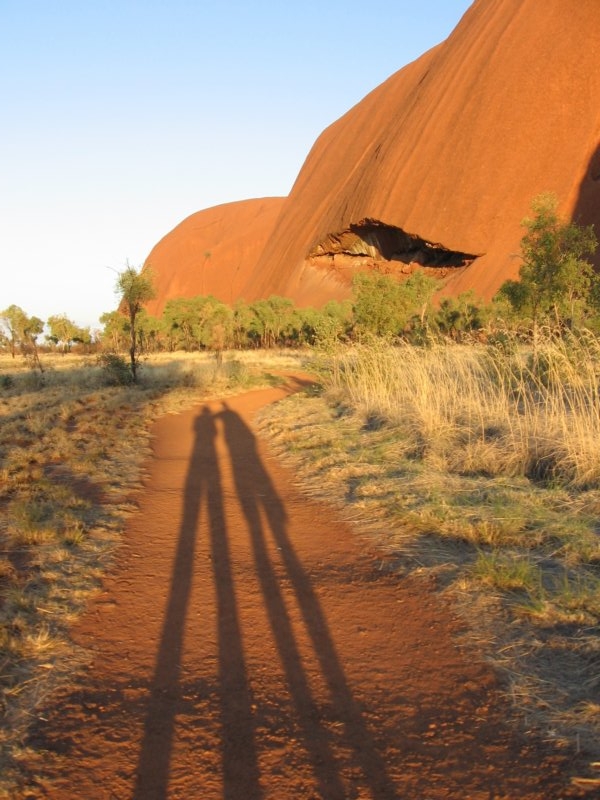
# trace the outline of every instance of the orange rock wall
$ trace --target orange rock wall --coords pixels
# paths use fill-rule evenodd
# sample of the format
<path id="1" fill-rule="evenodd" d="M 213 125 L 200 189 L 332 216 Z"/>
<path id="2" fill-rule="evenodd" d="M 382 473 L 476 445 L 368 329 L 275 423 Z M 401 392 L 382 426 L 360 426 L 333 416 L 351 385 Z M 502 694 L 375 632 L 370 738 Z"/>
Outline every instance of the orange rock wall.
<path id="1" fill-rule="evenodd" d="M 600 231 L 600 0 L 476 0 L 447 40 L 392 76 L 323 132 L 311 150 L 288 198 L 270 198 L 228 204 L 194 214 L 158 243 L 147 260 L 156 273 L 158 296 L 150 310 L 158 314 L 167 298 L 211 293 L 228 302 L 279 294 L 293 298 L 300 305 L 316 305 L 350 296 L 350 276 L 357 261 L 345 255 L 310 257 L 322 242 L 344 241 L 343 231 L 365 220 L 375 220 L 449 249 L 479 256 L 467 267 L 446 270 L 445 293 L 456 293 L 471 288 L 488 299 L 506 278 L 518 276 L 521 224 L 535 195 L 548 191 L 558 195 L 561 212 Z"/>
<path id="2" fill-rule="evenodd" d="M 225 204 L 195 213 L 184 220 L 155 246 L 146 260 L 145 267 L 153 271 L 157 298 L 147 305 L 149 314 L 160 315 L 167 300 L 172 298 L 211 294 L 224 302 L 231 303 L 241 297 L 249 301 L 258 298 L 248 287 L 252 286 L 258 257 L 274 225 L 284 199 L 275 197 L 249 200 Z"/>
<path id="3" fill-rule="evenodd" d="M 258 263 L 259 291 L 289 295 L 305 305 L 348 293 L 344 275 L 313 267 L 304 257 L 323 238 L 365 218 L 373 218 L 453 249 L 481 255 L 472 265 L 449 281 L 448 290 L 454 294 L 470 287 L 489 298 L 506 278 L 518 275 L 521 220 L 527 215 L 532 197 L 544 191 L 554 192 L 561 202 L 561 211 L 587 223 L 594 221 L 600 234 L 600 156 L 597 151 L 600 138 L 600 12 L 599 0 L 477 0 L 446 41 L 391 77 L 322 134 L 309 154 Z"/>

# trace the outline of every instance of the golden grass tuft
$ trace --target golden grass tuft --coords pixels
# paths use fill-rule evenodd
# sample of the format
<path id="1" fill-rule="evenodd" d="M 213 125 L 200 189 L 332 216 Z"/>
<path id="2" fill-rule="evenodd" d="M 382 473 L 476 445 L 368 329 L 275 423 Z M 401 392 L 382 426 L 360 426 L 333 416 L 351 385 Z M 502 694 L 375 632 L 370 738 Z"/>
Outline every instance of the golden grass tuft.
<path id="1" fill-rule="evenodd" d="M 544 341 L 535 358 L 518 347 L 460 346 L 440 342 L 424 349 L 401 343 L 393 346 L 386 342 L 373 342 L 341 349 L 334 357 L 334 364 L 326 380 L 326 389 L 368 420 L 379 419 L 398 426 L 407 447 L 419 457 L 450 472 L 514 475 L 522 474 L 537 480 L 556 480 L 579 487 L 600 486 L 600 416 L 597 411 L 600 394 L 600 342 L 592 335 L 571 336 L 565 339 Z"/>

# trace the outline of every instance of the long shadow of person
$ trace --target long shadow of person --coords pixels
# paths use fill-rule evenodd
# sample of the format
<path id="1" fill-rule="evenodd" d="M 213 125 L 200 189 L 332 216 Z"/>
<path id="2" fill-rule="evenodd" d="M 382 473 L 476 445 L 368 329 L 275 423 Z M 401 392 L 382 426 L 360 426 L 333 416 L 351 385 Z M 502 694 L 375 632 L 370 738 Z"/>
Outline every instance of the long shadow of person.
<path id="1" fill-rule="evenodd" d="M 192 587 L 196 546 L 199 535 L 209 535 L 217 604 L 219 692 L 223 736 L 222 749 L 224 797 L 257 800 L 261 797 L 251 708 L 252 704 L 244 660 L 238 613 L 235 597 L 219 467 L 215 445 L 216 430 L 214 417 L 206 405 L 194 422 L 194 441 L 185 482 L 183 509 L 166 608 L 146 713 L 143 738 L 140 754 L 134 800 L 163 800 L 167 797 L 177 714 L 186 709 L 181 680 L 182 652 L 186 619 Z"/>
<path id="2" fill-rule="evenodd" d="M 336 714 L 343 727 L 344 750 L 351 753 L 352 769 L 359 768 L 373 798 L 385 799 L 398 797 L 386 770 L 384 760 L 375 747 L 372 737 L 354 699 L 328 627 L 324 613 L 309 576 L 302 565 L 288 536 L 286 512 L 257 451 L 255 437 L 242 418 L 223 402 L 223 409 L 218 416 L 222 423 L 231 461 L 237 495 L 248 525 L 256 568 L 269 620 L 301 731 L 303 746 L 309 757 L 321 796 L 330 800 L 341 800 L 347 796 L 331 738 L 322 720 L 306 674 L 278 578 L 268 553 L 267 536 L 272 536 L 279 551 L 311 641 Z M 267 526 L 262 525 L 261 512 L 267 520 Z"/>

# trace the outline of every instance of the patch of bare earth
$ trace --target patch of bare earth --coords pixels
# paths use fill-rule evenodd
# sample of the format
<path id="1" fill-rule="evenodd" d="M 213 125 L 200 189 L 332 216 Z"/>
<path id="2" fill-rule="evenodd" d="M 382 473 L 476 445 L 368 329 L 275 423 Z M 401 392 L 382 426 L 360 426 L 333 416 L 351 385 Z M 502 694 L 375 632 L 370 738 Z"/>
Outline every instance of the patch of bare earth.
<path id="1" fill-rule="evenodd" d="M 327 506 L 304 498 L 294 487 L 294 475 L 280 464 L 254 435 L 251 420 L 260 407 L 281 398 L 298 384 L 286 388 L 262 390 L 161 418 L 154 426 L 153 451 L 137 512 L 129 518 L 123 544 L 103 590 L 72 632 L 77 643 L 91 653 L 89 666 L 55 696 L 33 728 L 23 760 L 29 777 L 18 797 L 95 800 L 324 798 L 502 800 L 548 800 L 578 796 L 568 782 L 574 764 L 530 731 L 519 730 L 491 672 L 476 653 L 456 646 L 459 626 L 449 606 L 424 578 L 401 578 L 381 569 L 381 554 L 356 536 Z"/>

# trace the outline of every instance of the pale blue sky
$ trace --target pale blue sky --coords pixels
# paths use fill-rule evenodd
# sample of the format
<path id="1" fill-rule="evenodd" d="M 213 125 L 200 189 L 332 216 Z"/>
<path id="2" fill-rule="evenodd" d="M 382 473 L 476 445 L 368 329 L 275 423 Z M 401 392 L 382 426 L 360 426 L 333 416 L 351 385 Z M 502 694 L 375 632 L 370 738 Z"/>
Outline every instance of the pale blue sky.
<path id="1" fill-rule="evenodd" d="M 0 0 L 0 255 L 1 261 L 0 310 L 13 303 L 42 318 L 62 312 L 79 324 L 97 327 L 99 314 L 116 307 L 114 270 L 143 263 L 154 244 L 190 213 L 225 202 L 288 193 L 310 149 L 320 132 L 398 69 L 447 37 L 470 5 L 472 0 L 344 0 L 292 2 L 191 0 Z"/>

